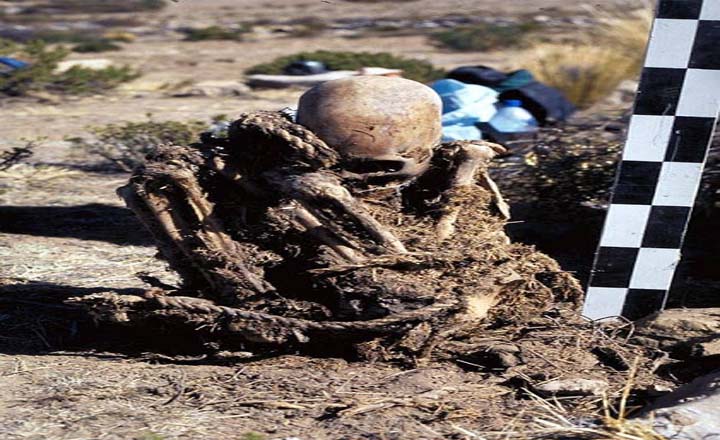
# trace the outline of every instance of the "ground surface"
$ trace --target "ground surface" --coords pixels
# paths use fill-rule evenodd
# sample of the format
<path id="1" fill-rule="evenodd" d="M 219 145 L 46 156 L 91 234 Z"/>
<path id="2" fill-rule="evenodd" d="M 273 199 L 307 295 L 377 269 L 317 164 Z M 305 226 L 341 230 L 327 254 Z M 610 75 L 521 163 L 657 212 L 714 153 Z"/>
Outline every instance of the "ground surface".
<path id="1" fill-rule="evenodd" d="M 134 335 L 118 341 L 116 334 L 99 333 L 95 339 L 83 316 L 75 320 L 54 320 L 52 307 L 29 304 L 20 312 L 0 304 L 0 439 L 77 439 L 246 438 L 249 431 L 264 433 L 268 438 L 337 439 L 396 439 L 477 438 L 478 432 L 516 432 L 515 411 L 493 408 L 508 392 L 482 374 L 467 372 L 456 365 L 436 365 L 410 370 L 388 365 L 361 365 L 335 359 L 313 359 L 290 356 L 245 362 L 233 358 L 208 360 L 143 354 L 153 348 L 152 335 Z M 146 287 L 134 274 L 143 270 L 172 284 L 174 278 L 154 256 L 152 241 L 113 193 L 128 175 L 85 171 L 86 154 L 69 149 L 64 137 L 82 135 L 86 126 L 141 119 L 148 113 L 161 120 L 208 119 L 215 114 L 233 114 L 256 109 L 279 109 L 294 104 L 301 91 L 254 91 L 239 97 L 176 98 L 159 89 L 189 81 L 239 79 L 244 68 L 277 56 L 308 49 L 381 50 L 425 58 L 446 68 L 469 63 L 511 66 L 514 53 L 451 53 L 432 46 L 423 35 L 384 37 L 364 34 L 351 39 L 331 33 L 309 38 L 279 38 L 271 35 L 244 42 L 184 42 L 168 28 L 183 25 L 203 25 L 267 19 L 279 21 L 315 17 L 331 20 L 365 17 L 435 18 L 451 14 L 514 16 L 583 14 L 579 7 L 562 1 L 430 1 L 372 3 L 310 0 L 255 1 L 251 0 L 182 0 L 156 15 L 139 17 L 147 32 L 120 52 L 72 58 L 106 58 L 142 69 L 144 76 L 108 95 L 46 103 L 22 99 L 3 99 L 0 103 L 2 149 L 23 144 L 22 138 L 46 137 L 30 163 L 44 167 L 19 167 L 0 175 L 0 280 L 7 292 L 26 292 L 30 302 L 38 292 L 67 297 L 108 290 L 137 289 Z"/>

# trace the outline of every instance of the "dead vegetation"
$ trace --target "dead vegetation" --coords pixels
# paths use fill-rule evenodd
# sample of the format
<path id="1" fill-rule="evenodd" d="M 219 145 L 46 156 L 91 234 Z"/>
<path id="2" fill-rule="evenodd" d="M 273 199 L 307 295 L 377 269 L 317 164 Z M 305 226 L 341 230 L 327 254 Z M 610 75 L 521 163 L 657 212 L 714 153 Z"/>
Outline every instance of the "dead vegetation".
<path id="1" fill-rule="evenodd" d="M 144 162 L 145 156 L 153 150 L 155 146 L 166 144 L 188 144 L 197 139 L 200 133 L 208 128 L 210 124 L 197 120 L 183 121 L 157 121 L 148 113 L 146 121 L 138 122 L 128 122 L 88 128 L 89 136 L 68 138 L 74 148 L 85 153 L 101 158 L 103 162 L 101 166 L 129 172 Z"/>
<path id="2" fill-rule="evenodd" d="M 582 35 L 573 35 L 570 42 L 566 41 L 561 44 L 554 43 L 539 43 L 534 46 L 528 59 L 523 59 L 518 68 L 527 68 L 536 75 L 539 80 L 560 90 L 574 103 L 582 108 L 586 108 L 605 98 L 616 89 L 623 80 L 637 78 L 641 67 L 649 33 L 654 15 L 653 4 L 646 2 L 644 7 L 624 14 L 593 8 L 593 16 L 599 23 L 595 30 Z"/>
<path id="3" fill-rule="evenodd" d="M 47 92 L 64 95 L 82 95 L 102 93 L 140 76 L 139 72 L 127 66 L 111 66 L 101 69 L 92 69 L 79 66 L 74 66 L 64 71 L 57 71 L 58 63 L 68 55 L 69 51 L 62 47 L 52 47 L 40 39 L 23 44 L 18 44 L 8 40 L 0 39 L 0 55 L 7 55 L 16 57 L 30 64 L 0 76 L 0 94 L 8 96 L 27 96 L 37 92 Z"/>
<path id="4" fill-rule="evenodd" d="M 19 164 L 32 156 L 37 145 L 37 141 L 28 141 L 23 147 L 15 147 L 9 150 L 4 151 L 0 153 L 0 171 L 5 171 L 14 166 Z"/>

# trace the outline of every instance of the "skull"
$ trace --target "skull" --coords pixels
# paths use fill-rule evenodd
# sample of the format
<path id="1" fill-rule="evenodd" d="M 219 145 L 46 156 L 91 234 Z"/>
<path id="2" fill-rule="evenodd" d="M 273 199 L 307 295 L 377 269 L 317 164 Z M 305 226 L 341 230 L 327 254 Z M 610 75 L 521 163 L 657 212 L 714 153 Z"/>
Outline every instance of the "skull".
<path id="1" fill-rule="evenodd" d="M 418 82 L 401 78 L 374 76 L 357 76 L 323 83 L 312 88 L 300 98 L 297 116 L 297 122 L 307 127 L 344 158 L 343 164 L 347 177 L 358 177 L 368 180 L 379 177 L 386 179 L 415 177 L 426 169 L 434 147 L 439 143 L 441 136 L 441 100 L 433 90 Z"/>

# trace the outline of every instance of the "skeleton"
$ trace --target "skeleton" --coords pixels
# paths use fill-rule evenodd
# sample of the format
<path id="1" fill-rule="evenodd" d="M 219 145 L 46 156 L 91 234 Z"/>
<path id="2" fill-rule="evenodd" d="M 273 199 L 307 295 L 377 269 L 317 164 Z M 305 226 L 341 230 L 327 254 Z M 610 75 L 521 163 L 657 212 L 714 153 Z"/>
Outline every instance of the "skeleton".
<path id="1" fill-rule="evenodd" d="M 412 248 L 388 220 L 434 226 L 435 232 L 423 247 L 441 250 L 456 232 L 455 223 L 472 200 L 490 195 L 498 219 L 507 217 L 507 207 L 486 171 L 487 163 L 504 148 L 485 142 L 456 142 L 439 144 L 440 123 L 438 98 L 424 86 L 401 78 L 360 78 L 330 82 L 309 91 L 300 101 L 298 125 L 280 113 L 264 112 L 244 114 L 230 126 L 228 138 L 188 147 L 162 145 L 119 193 L 155 237 L 164 257 L 183 280 L 182 291 L 191 297 L 153 290 L 145 298 L 159 308 L 185 307 L 186 312 L 216 314 L 231 317 L 228 327 L 248 341 L 279 344 L 292 340 L 303 342 L 323 329 L 347 336 L 366 330 L 372 334 L 402 331 L 424 321 L 468 313 L 468 299 L 414 281 L 417 276 L 437 276 L 451 262 Z M 485 294 L 485 310 L 496 302 L 495 281 L 484 281 Z M 500 246 L 507 244 L 500 221 L 498 232 L 489 236 Z M 349 170 L 359 163 L 374 165 L 365 173 Z M 351 133 L 368 129 L 379 135 L 354 137 Z M 451 290 L 461 291 L 464 280 L 461 274 Z M 518 280 L 510 269 L 502 277 Z"/>

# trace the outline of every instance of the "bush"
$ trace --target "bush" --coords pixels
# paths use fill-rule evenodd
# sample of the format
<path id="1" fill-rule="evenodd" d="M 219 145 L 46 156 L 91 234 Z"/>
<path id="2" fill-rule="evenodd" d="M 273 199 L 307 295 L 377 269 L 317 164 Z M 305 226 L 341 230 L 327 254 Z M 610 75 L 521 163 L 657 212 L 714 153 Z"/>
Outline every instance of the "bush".
<path id="1" fill-rule="evenodd" d="M 44 30 L 31 33 L 30 40 L 41 40 L 47 43 L 82 43 L 96 39 L 98 37 L 86 31 L 72 30 L 57 31 L 55 30 Z"/>
<path id="2" fill-rule="evenodd" d="M 246 26 L 238 28 L 226 28 L 218 26 L 208 26 L 210 27 L 188 29 L 184 31 L 186 41 L 226 40 L 241 41 L 243 38 L 243 34 L 250 32 L 250 28 Z"/>
<path id="3" fill-rule="evenodd" d="M 622 151 L 622 136 L 619 134 L 610 139 L 605 136 L 604 124 L 615 121 L 603 119 L 599 120 L 583 120 L 577 124 L 567 125 L 561 129 L 542 129 L 532 148 L 516 151 L 515 155 L 497 159 L 492 173 L 503 193 L 511 202 L 534 205 L 533 213 L 535 217 L 553 217 L 572 218 L 586 206 L 602 206 L 608 202 L 618 161 Z"/>
<path id="4" fill-rule="evenodd" d="M 18 164 L 31 157 L 34 153 L 39 141 L 27 141 L 25 146 L 21 147 L 15 147 L 10 150 L 0 152 L 0 171 L 6 170 Z"/>
<path id="5" fill-rule="evenodd" d="M 440 46 L 454 50 L 461 51 L 485 51 L 504 48 L 521 46 L 525 44 L 526 40 L 526 34 L 537 29 L 539 25 L 532 23 L 524 23 L 522 24 L 510 24 L 506 25 L 490 24 L 481 24 L 470 26 L 463 26 L 436 33 L 432 37 Z"/>
<path id="6" fill-rule="evenodd" d="M 303 38 L 314 37 L 319 35 L 326 31 L 328 27 L 326 22 L 319 18 L 314 17 L 310 17 L 297 21 L 289 35 L 290 37 L 299 38 Z"/>
<path id="7" fill-rule="evenodd" d="M 620 17 L 597 13 L 596 19 L 601 23 L 589 37 L 583 36 L 573 45 L 547 44 L 535 46 L 531 60 L 522 60 L 522 67 L 533 71 L 539 80 L 557 88 L 564 92 L 569 99 L 581 108 L 588 107 L 606 97 L 616 89 L 623 80 L 638 77 L 644 55 L 653 15 L 652 7 L 648 7 Z"/>
<path id="8" fill-rule="evenodd" d="M 92 48 L 84 52 L 99 52 L 109 50 L 116 50 L 120 47 L 112 48 L 102 48 L 103 45 L 107 46 L 114 41 L 119 41 L 130 42 L 134 35 L 124 32 L 110 32 L 103 34 L 92 32 L 76 30 L 68 31 L 37 31 L 30 34 L 20 34 L 9 38 L 17 42 L 26 42 L 34 40 L 41 40 L 46 43 L 55 44 L 62 44 L 66 43 L 81 46 L 86 46 Z M 84 50 L 77 50 L 73 47 L 73 51 L 80 52 Z M 92 50 L 93 45 L 99 48 L 95 50 Z"/>
<path id="9" fill-rule="evenodd" d="M 406 78 L 427 83 L 444 77 L 445 73 L 442 69 L 437 68 L 427 61 L 402 57 L 387 53 L 351 52 L 317 51 L 313 52 L 304 52 L 278 58 L 268 63 L 260 64 L 250 68 L 246 73 L 251 74 L 282 74 L 285 67 L 293 62 L 311 60 L 323 62 L 330 70 L 356 70 L 362 67 L 380 67 L 403 70 Z"/>
<path id="10" fill-rule="evenodd" d="M 109 166 L 125 171 L 130 171 L 135 167 L 143 163 L 145 156 L 156 146 L 162 144 L 171 144 L 186 145 L 197 141 L 199 134 L 207 129 L 209 124 L 198 120 L 193 120 L 185 122 L 169 121 L 154 121 L 151 116 L 147 114 L 148 120 L 141 122 L 128 122 L 88 128 L 93 138 L 89 139 L 81 137 L 66 139 L 75 147 L 88 153 L 102 157 Z"/>
<path id="11" fill-rule="evenodd" d="M 137 36 L 133 33 L 122 31 L 108 31 L 103 34 L 101 38 L 112 41 L 117 42 L 131 43 L 137 40 Z"/>
<path id="12" fill-rule="evenodd" d="M 615 90 L 622 81 L 637 74 L 636 61 L 613 48 L 600 46 L 566 46 L 548 45 L 536 47 L 534 55 L 534 59 L 527 62 L 524 67 L 532 71 L 539 80 L 562 91 L 567 98 L 580 108 L 586 108 L 606 97 Z"/>
<path id="13" fill-rule="evenodd" d="M 80 53 L 96 53 L 110 51 L 117 51 L 122 48 L 108 39 L 94 39 L 79 44 L 73 47 L 72 51 Z"/>
<path id="14" fill-rule="evenodd" d="M 0 54 L 15 56 L 29 63 L 28 67 L 15 70 L 8 74 L 0 76 L 0 93 L 13 96 L 24 95 L 32 91 L 46 91 L 69 94 L 85 94 L 101 92 L 115 87 L 121 83 L 137 78 L 140 74 L 127 66 L 119 67 L 110 67 L 103 69 L 90 69 L 77 66 L 61 73 L 56 72 L 57 64 L 66 57 L 68 53 L 66 49 L 59 47 L 51 48 L 43 41 L 33 41 L 21 46 L 11 42 L 0 40 Z"/>
<path id="15" fill-rule="evenodd" d="M 15 45 L 8 43 L 0 44 L 6 48 L 5 55 L 15 55 L 31 64 L 27 67 L 15 70 L 9 74 L 0 76 L 0 93 L 16 96 L 23 95 L 32 90 L 41 90 L 50 87 L 56 78 L 54 72 L 59 62 L 67 56 L 68 52 L 63 48 L 56 48 L 50 49 L 43 41 L 34 41 L 24 45 Z"/>
<path id="16" fill-rule="evenodd" d="M 127 0 L 119 1 L 97 0 L 62 0 L 35 4 L 28 8 L 26 13 L 76 14 L 124 13 L 159 10 L 166 6 L 166 0 Z"/>
<path id="17" fill-rule="evenodd" d="M 75 95 L 92 94 L 109 90 L 115 88 L 120 84 L 137 78 L 141 75 L 136 71 L 128 66 L 112 66 L 102 69 L 91 69 L 78 66 L 74 66 L 66 71 L 55 76 L 48 89 L 55 92 Z"/>

